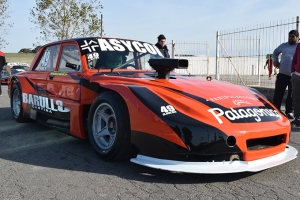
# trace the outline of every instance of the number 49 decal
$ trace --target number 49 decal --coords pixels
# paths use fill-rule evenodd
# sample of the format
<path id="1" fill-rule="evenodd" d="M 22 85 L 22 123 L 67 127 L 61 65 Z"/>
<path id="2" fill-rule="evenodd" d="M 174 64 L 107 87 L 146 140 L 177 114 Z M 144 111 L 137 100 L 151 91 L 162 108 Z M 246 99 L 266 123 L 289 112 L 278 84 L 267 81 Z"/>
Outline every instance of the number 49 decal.
<path id="1" fill-rule="evenodd" d="M 169 105 L 165 106 L 161 106 L 161 112 L 163 115 L 163 116 L 175 113 L 177 113 L 177 112 L 173 106 L 172 105 Z"/>

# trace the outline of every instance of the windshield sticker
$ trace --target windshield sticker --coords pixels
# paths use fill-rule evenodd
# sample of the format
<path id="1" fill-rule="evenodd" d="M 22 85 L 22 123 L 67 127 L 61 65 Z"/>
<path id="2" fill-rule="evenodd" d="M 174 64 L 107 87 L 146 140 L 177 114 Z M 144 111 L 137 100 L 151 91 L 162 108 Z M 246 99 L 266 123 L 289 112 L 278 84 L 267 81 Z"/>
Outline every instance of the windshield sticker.
<path id="1" fill-rule="evenodd" d="M 48 48 L 44 53 L 43 58 L 42 56 L 40 63 L 41 63 L 40 66 L 41 71 L 42 70 L 46 70 L 50 56 L 50 51 Z"/>
<path id="2" fill-rule="evenodd" d="M 125 47 L 121 45 L 121 42 L 115 39 L 111 39 L 109 40 L 112 45 L 113 45 L 115 50 L 118 51 L 125 51 Z"/>
<path id="3" fill-rule="evenodd" d="M 81 49 L 84 50 L 86 49 L 90 52 L 96 51 L 96 47 L 99 47 L 99 45 L 97 45 L 97 42 L 92 40 L 91 39 L 88 43 L 85 39 L 83 42 L 84 42 L 84 45 L 81 45 Z"/>
<path id="4" fill-rule="evenodd" d="M 98 52 L 94 52 L 92 53 L 91 53 L 87 55 L 87 59 L 90 61 L 97 59 L 99 59 L 99 53 Z"/>
<path id="5" fill-rule="evenodd" d="M 83 44 L 80 45 L 82 53 L 85 55 L 95 52 L 104 51 L 118 51 L 122 52 L 128 50 L 126 51 L 134 52 L 136 51 L 140 53 L 150 53 L 150 54 L 163 56 L 159 50 L 156 46 L 148 43 L 144 43 L 136 41 L 131 41 L 112 39 L 91 39 L 89 40 L 82 40 Z"/>
<path id="6" fill-rule="evenodd" d="M 221 125 L 223 122 L 221 117 L 223 116 L 233 123 L 238 123 L 245 122 L 243 123 L 250 122 L 255 122 L 272 121 L 279 120 L 277 119 L 282 118 L 281 116 L 276 110 L 264 108 L 247 108 L 235 109 L 231 108 L 227 110 L 223 110 L 219 108 L 212 108 L 208 110 L 216 119 Z"/>
<path id="7" fill-rule="evenodd" d="M 59 112 L 64 112 L 62 113 L 70 112 L 70 110 L 68 107 L 64 107 L 63 102 L 60 100 L 56 100 L 42 96 L 32 94 L 22 93 L 23 104 L 24 103 L 29 104 L 31 105 L 33 109 L 40 110 L 48 113 Z"/>

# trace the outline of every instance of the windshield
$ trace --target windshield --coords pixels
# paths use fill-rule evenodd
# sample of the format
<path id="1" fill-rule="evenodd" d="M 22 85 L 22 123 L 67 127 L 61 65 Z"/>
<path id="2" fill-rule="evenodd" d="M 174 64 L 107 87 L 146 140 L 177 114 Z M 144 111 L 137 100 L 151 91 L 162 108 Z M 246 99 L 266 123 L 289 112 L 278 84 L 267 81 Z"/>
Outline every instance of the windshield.
<path id="1" fill-rule="evenodd" d="M 102 39 L 97 39 L 84 40 L 81 46 L 82 54 L 85 54 L 86 56 L 89 69 L 108 69 L 115 70 L 119 69 L 138 70 L 153 70 L 148 62 L 150 58 L 163 58 L 160 52 L 155 45 L 150 44 L 141 42 L 128 40 L 106 39 Z"/>

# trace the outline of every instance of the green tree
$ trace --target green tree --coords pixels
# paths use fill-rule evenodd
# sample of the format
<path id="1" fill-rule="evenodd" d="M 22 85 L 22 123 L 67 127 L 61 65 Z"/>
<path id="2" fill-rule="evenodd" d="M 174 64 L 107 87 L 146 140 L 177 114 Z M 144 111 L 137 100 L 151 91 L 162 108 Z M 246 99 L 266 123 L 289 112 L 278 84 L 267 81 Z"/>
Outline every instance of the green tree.
<path id="1" fill-rule="evenodd" d="M 32 53 L 32 50 L 28 48 L 23 48 L 17 53 Z"/>
<path id="2" fill-rule="evenodd" d="M 32 49 L 32 53 L 38 53 L 36 52 L 40 49 L 39 48 L 43 47 L 39 45 L 40 46 L 37 46 Z"/>
<path id="3" fill-rule="evenodd" d="M 9 23 L 5 21 L 9 18 L 10 18 L 9 11 L 8 13 L 9 4 L 9 0 L 0 0 L 0 48 L 6 48 L 4 47 L 8 44 L 5 39 L 5 35 L 7 35 L 9 28 L 11 28 L 13 25 L 13 23 Z"/>
<path id="4" fill-rule="evenodd" d="M 100 36 L 101 31 L 101 20 L 99 17 L 101 12 L 100 11 L 103 7 L 98 0 L 36 0 L 36 6 L 30 9 L 30 20 L 40 31 L 41 36 L 39 37 L 44 41 L 49 41 L 53 39 L 60 40 L 72 38 L 76 37 L 91 36 Z"/>

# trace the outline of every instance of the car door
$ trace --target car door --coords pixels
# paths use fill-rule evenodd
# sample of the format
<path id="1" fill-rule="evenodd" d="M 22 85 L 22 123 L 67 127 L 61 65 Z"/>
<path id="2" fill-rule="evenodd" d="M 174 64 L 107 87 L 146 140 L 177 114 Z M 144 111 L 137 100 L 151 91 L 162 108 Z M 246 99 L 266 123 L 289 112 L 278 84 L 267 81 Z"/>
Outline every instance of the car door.
<path id="1" fill-rule="evenodd" d="M 55 97 L 68 99 L 78 101 L 80 101 L 80 79 L 82 76 L 82 71 L 81 67 L 82 65 L 79 51 L 78 47 L 76 43 L 64 43 L 61 48 L 61 52 L 58 63 L 57 70 L 50 73 L 47 79 L 47 85 L 48 89 L 55 95 Z"/>
<path id="2" fill-rule="evenodd" d="M 49 76 L 49 75 L 56 67 L 60 48 L 60 44 L 56 44 L 46 47 L 44 50 L 41 54 L 42 55 L 40 59 L 34 67 L 32 72 L 26 73 L 27 78 L 35 88 L 35 90 L 37 94 L 46 95 L 51 95 L 47 90 L 47 80 Z"/>

